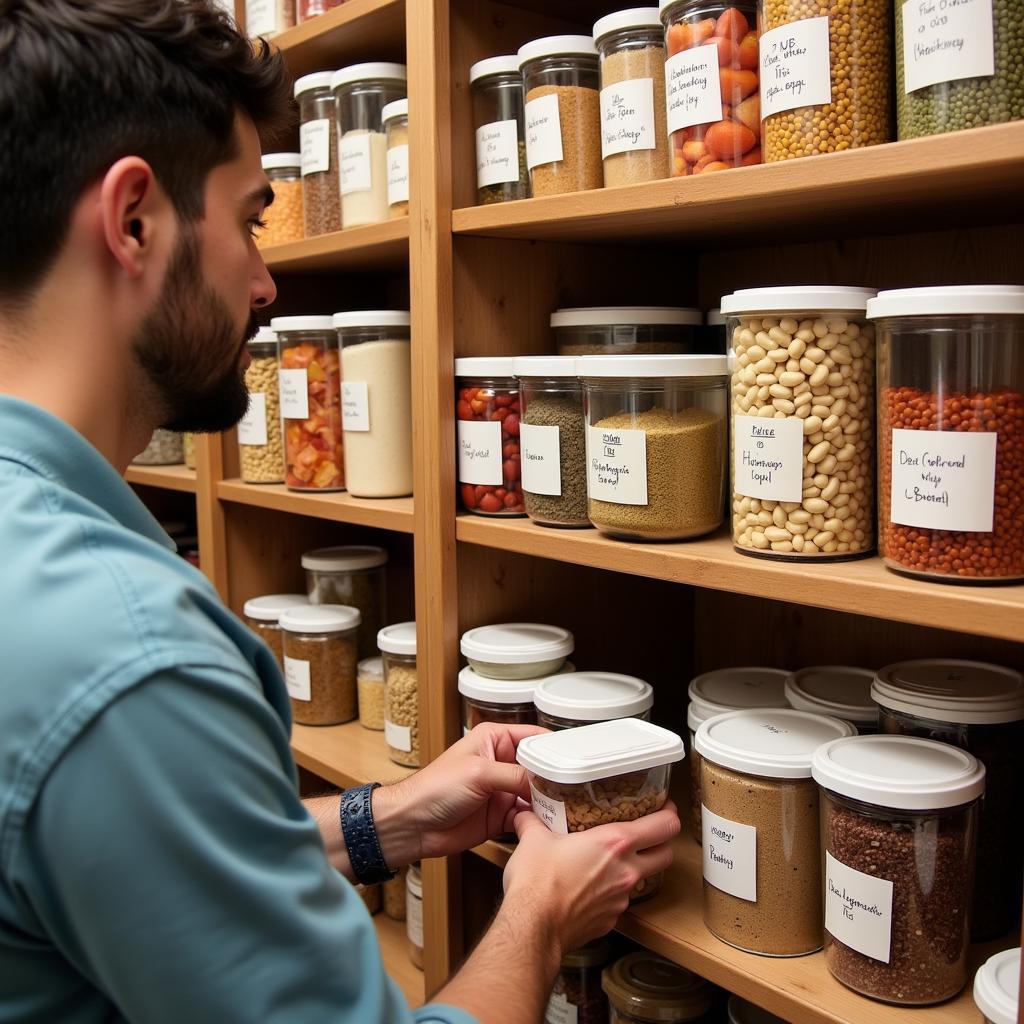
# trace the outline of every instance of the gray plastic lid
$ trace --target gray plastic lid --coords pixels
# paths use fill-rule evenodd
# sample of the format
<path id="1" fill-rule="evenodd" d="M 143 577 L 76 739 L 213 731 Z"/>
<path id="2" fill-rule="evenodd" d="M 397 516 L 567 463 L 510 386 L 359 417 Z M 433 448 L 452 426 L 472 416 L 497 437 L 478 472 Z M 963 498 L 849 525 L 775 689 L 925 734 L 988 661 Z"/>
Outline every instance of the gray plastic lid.
<path id="1" fill-rule="evenodd" d="M 316 549 L 305 553 L 301 557 L 301 564 L 304 569 L 323 572 L 341 572 L 368 569 L 385 565 L 388 560 L 388 553 L 382 548 L 370 545 L 347 545 Z"/>
<path id="2" fill-rule="evenodd" d="M 848 666 L 826 665 L 805 668 L 789 676 L 785 684 L 785 695 L 792 708 L 835 716 L 858 725 L 876 725 L 879 709 L 870 694 L 875 675 L 872 670 Z"/>
<path id="3" fill-rule="evenodd" d="M 789 674 L 786 670 L 759 666 L 741 666 L 710 671 L 695 677 L 688 685 L 690 704 L 688 711 L 688 726 L 694 732 L 700 723 L 713 715 L 746 708 L 784 708 L 789 706 L 785 693 L 785 684 Z"/>

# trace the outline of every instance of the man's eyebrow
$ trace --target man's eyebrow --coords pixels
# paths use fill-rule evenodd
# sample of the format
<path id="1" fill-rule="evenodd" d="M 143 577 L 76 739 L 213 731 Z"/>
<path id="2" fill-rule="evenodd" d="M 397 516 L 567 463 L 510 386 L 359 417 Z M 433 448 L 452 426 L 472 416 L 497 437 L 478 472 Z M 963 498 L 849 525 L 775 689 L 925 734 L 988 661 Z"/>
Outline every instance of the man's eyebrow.
<path id="1" fill-rule="evenodd" d="M 261 199 L 264 209 L 270 206 L 274 202 L 275 194 L 271 186 L 267 184 L 254 189 L 245 196 L 243 200 L 243 205 L 248 206 L 249 204 Z"/>

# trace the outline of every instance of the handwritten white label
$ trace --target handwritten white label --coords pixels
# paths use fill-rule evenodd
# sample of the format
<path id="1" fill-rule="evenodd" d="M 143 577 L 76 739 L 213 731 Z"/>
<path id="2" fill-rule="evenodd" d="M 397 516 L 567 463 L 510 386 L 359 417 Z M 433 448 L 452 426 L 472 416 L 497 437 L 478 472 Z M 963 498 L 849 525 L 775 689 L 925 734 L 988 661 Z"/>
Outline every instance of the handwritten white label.
<path id="1" fill-rule="evenodd" d="M 253 38 L 263 35 L 272 35 L 278 31 L 277 18 L 277 0 L 246 0 L 245 9 L 247 34 Z"/>
<path id="2" fill-rule="evenodd" d="M 407 891 L 406 910 L 407 936 L 410 944 L 421 950 L 424 944 L 423 929 L 423 901 Z"/>
<path id="3" fill-rule="evenodd" d="M 655 149 L 656 144 L 653 81 L 650 77 L 623 81 L 601 90 L 600 95 L 602 158 L 623 152 Z"/>
<path id="4" fill-rule="evenodd" d="M 268 428 L 266 412 L 266 395 L 262 392 L 254 392 L 249 394 L 249 404 L 245 414 L 238 424 L 237 433 L 239 444 L 247 446 L 265 446 L 268 442 Z"/>
<path id="5" fill-rule="evenodd" d="M 502 459 L 501 426 L 500 422 L 480 422 L 459 420 L 457 424 L 458 458 L 458 478 L 461 483 L 498 486 L 502 485 Z"/>
<path id="6" fill-rule="evenodd" d="M 568 826 L 564 802 L 549 797 L 539 792 L 535 785 L 531 782 L 532 805 L 534 813 L 543 821 L 550 831 L 561 834 L 568 834 Z"/>
<path id="7" fill-rule="evenodd" d="M 648 500 L 647 484 L 646 433 L 642 430 L 589 427 L 587 433 L 588 492 L 591 498 L 619 504 L 645 506 Z"/>
<path id="8" fill-rule="evenodd" d="M 544 426 L 520 423 L 520 435 L 522 478 L 523 490 L 534 494 L 561 495 L 559 426 Z"/>
<path id="9" fill-rule="evenodd" d="M 992 0 L 907 0 L 902 6 L 903 36 L 904 85 L 906 93 L 944 82 L 994 75 L 994 53 Z"/>
<path id="10" fill-rule="evenodd" d="M 537 166 L 555 162 L 560 162 L 563 158 L 560 118 L 557 95 L 552 94 L 525 103 L 525 127 L 527 158 L 527 165 L 531 169 Z"/>
<path id="11" fill-rule="evenodd" d="M 757 897 L 756 872 L 757 827 L 731 821 L 712 812 L 702 804 L 703 878 L 715 888 L 747 901 L 756 902 Z"/>
<path id="12" fill-rule="evenodd" d="M 309 412 L 307 382 L 307 371 L 303 369 L 279 369 L 280 404 L 282 417 L 288 419 L 308 419 Z"/>
<path id="13" fill-rule="evenodd" d="M 399 725 L 385 719 L 385 740 L 387 745 L 395 749 L 407 752 L 412 751 L 411 731 L 411 727 Z"/>
<path id="14" fill-rule="evenodd" d="M 722 117 L 722 106 L 720 72 L 717 47 L 714 43 L 685 50 L 668 59 L 665 65 L 666 87 L 667 129 L 671 133 L 693 125 L 719 121 Z"/>
<path id="15" fill-rule="evenodd" d="M 284 655 L 284 671 L 286 686 L 289 695 L 292 699 L 307 702 L 311 700 L 311 688 L 310 661 L 295 659 Z"/>
<path id="16" fill-rule="evenodd" d="M 343 381 L 341 385 L 342 413 L 342 424 L 344 432 L 366 432 L 370 431 L 368 386 L 366 381 Z"/>
<path id="17" fill-rule="evenodd" d="M 997 435 L 993 433 L 894 429 L 892 433 L 891 518 L 893 522 L 912 527 L 969 532 L 991 532 L 993 525 Z"/>
<path id="18" fill-rule="evenodd" d="M 393 147 L 387 151 L 387 163 L 388 173 L 387 186 L 388 202 L 390 206 L 400 202 L 409 202 L 409 148 L 407 144 Z"/>
<path id="19" fill-rule="evenodd" d="M 550 998 L 545 1011 L 544 1024 L 578 1024 L 578 1007 L 570 1002 L 564 994 L 558 993 L 553 993 Z"/>
<path id="20" fill-rule="evenodd" d="M 301 172 L 303 176 L 313 173 L 327 172 L 330 168 L 331 136 L 329 119 L 324 118 L 305 122 L 300 127 Z"/>
<path id="21" fill-rule="evenodd" d="M 796 21 L 764 33 L 759 42 L 761 73 L 760 81 L 761 113 L 762 118 L 784 111 L 831 103 L 831 84 L 829 38 L 829 18 L 825 16 Z"/>
<path id="22" fill-rule="evenodd" d="M 477 185 L 480 189 L 491 185 L 520 181 L 518 124 L 515 119 L 487 123 L 476 130 Z"/>
<path id="23" fill-rule="evenodd" d="M 866 956 L 884 963 L 890 963 L 893 894 L 894 886 L 892 881 L 859 871 L 842 863 L 826 850 L 825 928 L 835 938 Z"/>
<path id="24" fill-rule="evenodd" d="M 780 501 L 801 501 L 803 470 L 803 422 L 800 418 L 774 419 L 738 415 L 734 417 L 734 488 L 736 493 L 748 497 Z"/>
<path id="25" fill-rule="evenodd" d="M 372 174 L 370 133 L 362 131 L 351 131 L 342 136 L 339 142 L 340 191 L 343 195 L 372 190 Z"/>

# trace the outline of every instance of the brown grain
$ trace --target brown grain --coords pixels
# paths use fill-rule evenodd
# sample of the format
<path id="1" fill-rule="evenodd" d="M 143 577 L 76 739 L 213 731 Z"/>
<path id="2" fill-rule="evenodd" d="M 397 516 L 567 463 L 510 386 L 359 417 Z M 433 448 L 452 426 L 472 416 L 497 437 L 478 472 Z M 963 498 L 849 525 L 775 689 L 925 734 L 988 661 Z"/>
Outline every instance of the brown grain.
<path id="1" fill-rule="evenodd" d="M 555 195 L 603 187 L 603 176 L 600 133 L 599 93 L 596 89 L 574 86 L 540 86 L 531 90 L 526 97 L 526 103 L 551 95 L 557 95 L 563 156 L 561 161 L 535 166 L 530 173 L 533 197 Z"/>

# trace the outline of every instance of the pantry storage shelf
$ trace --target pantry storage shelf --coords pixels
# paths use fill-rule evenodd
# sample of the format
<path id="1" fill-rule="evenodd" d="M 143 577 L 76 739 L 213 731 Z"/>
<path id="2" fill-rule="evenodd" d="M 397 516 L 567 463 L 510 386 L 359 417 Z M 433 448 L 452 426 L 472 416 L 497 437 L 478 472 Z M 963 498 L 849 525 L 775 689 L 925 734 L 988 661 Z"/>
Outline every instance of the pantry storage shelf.
<path id="1" fill-rule="evenodd" d="M 182 465 L 158 466 L 140 466 L 130 465 L 125 473 L 125 479 L 131 484 L 189 493 L 195 493 L 197 488 L 196 472 Z"/>
<path id="2" fill-rule="evenodd" d="M 345 788 L 375 782 L 387 783 L 397 781 L 411 774 L 413 770 L 396 765 L 388 756 L 383 731 L 367 730 L 356 721 L 334 726 L 311 726 L 293 725 L 291 741 L 293 756 L 298 764 L 320 778 L 340 787 Z"/>
<path id="3" fill-rule="evenodd" d="M 385 968 L 390 977 L 398 984 L 413 1010 L 424 1003 L 425 997 L 424 973 L 411 962 L 408 952 L 406 923 L 391 919 L 381 911 L 374 915 L 373 919 L 380 945 Z"/>
<path id="4" fill-rule="evenodd" d="M 268 268 L 273 273 L 307 273 L 342 270 L 363 271 L 399 268 L 407 265 L 409 248 L 409 225 L 407 216 L 382 223 L 345 229 L 297 241 L 264 248 L 261 252 Z"/>

